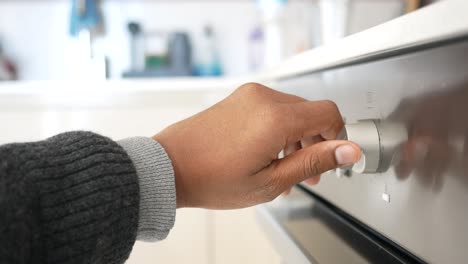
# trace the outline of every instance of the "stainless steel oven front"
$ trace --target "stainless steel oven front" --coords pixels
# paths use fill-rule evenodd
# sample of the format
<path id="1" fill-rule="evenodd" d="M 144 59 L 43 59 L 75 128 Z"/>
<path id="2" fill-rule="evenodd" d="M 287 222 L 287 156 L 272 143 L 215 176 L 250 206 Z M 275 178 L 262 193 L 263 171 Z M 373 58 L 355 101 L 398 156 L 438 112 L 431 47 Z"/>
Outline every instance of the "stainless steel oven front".
<path id="1" fill-rule="evenodd" d="M 366 159 L 360 166 L 327 173 L 318 185 L 313 187 L 301 185 L 292 196 L 268 205 L 261 209 L 269 212 L 283 231 L 310 262 L 329 263 L 395 262 L 466 263 L 468 259 L 468 41 L 464 37 L 405 50 L 400 52 L 359 59 L 351 63 L 281 80 L 274 85 L 274 89 L 298 95 L 310 100 L 330 99 L 336 102 L 350 129 L 361 126 L 357 135 L 349 135 L 349 140 L 363 141 L 359 136 L 365 133 L 363 153 Z"/>

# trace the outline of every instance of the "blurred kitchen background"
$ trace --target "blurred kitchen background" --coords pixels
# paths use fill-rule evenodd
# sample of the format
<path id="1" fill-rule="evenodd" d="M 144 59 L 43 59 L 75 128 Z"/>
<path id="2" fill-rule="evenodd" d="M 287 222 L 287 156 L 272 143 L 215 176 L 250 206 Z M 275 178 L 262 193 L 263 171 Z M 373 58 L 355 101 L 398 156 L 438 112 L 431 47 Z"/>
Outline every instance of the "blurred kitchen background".
<path id="1" fill-rule="evenodd" d="M 2 66 L 0 79 L 40 80 L 141 78 L 184 76 L 236 76 L 248 74 L 278 63 L 287 57 L 382 23 L 420 6 L 422 1 L 388 0 L 231 0 L 206 1 L 188 0 L 137 0 L 133 1 L 117 0 L 0 0 L 0 44 L 2 55 L 8 58 L 10 65 Z"/>
<path id="2" fill-rule="evenodd" d="M 39 140 L 68 130 L 91 130 L 116 139 L 138 135 L 151 136 L 170 124 L 205 109 L 227 95 L 245 81 L 255 80 L 254 75 L 282 62 L 286 58 L 321 45 L 327 45 L 343 37 L 369 28 L 429 4 L 434 1 L 403 0 L 192 0 L 0 0 L 0 79 L 6 82 L 0 82 L 0 143 L 19 141 Z M 176 225 L 167 240 L 157 244 L 137 243 L 128 263 L 282 263 L 256 221 L 254 208 L 240 210 L 215 212 L 206 210 L 186 209 L 178 211 Z"/>

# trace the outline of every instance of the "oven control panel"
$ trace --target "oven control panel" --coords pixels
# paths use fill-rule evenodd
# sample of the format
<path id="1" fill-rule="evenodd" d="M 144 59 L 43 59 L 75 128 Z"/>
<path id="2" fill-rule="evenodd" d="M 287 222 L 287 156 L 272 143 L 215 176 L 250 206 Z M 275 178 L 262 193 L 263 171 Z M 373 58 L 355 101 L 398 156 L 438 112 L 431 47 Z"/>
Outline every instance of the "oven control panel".
<path id="1" fill-rule="evenodd" d="M 346 119 L 341 137 L 357 143 L 362 149 L 362 160 L 350 167 L 337 170 L 337 175 L 352 177 L 323 177 L 317 185 L 300 184 L 306 189 L 390 240 L 424 261 L 431 263 L 466 263 L 468 258 L 468 226 L 468 213 L 466 209 L 468 201 L 468 120 L 465 115 L 468 111 L 468 39 L 464 38 L 443 43 L 434 43 L 434 46 L 411 50 L 406 53 L 391 53 L 389 57 L 366 60 L 279 80 L 274 87 L 280 91 L 300 96 L 308 100 L 332 100 Z"/>

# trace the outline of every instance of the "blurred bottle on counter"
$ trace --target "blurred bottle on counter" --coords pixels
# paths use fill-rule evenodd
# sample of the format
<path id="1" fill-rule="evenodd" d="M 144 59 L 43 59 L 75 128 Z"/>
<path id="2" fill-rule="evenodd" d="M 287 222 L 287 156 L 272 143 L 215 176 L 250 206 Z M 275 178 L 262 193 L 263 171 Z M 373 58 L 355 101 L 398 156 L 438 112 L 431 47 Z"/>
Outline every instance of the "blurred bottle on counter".
<path id="1" fill-rule="evenodd" d="M 181 77 L 192 76 L 193 67 L 192 64 L 192 44 L 188 33 L 183 31 L 167 32 L 161 30 L 145 32 L 140 24 L 134 22 L 130 22 L 128 27 L 131 35 L 130 50 L 131 65 L 129 70 L 124 72 L 122 76 L 125 78 L 147 78 L 170 77 Z"/>
<path id="2" fill-rule="evenodd" d="M 258 21 L 249 33 L 249 62 L 251 71 L 258 71 L 263 69 L 272 67 L 279 64 L 284 60 L 293 55 L 303 52 L 317 45 L 314 34 L 318 25 L 318 15 L 315 1 L 263 0 L 257 0 L 258 16 Z"/>
<path id="3" fill-rule="evenodd" d="M 264 67 L 271 67 L 280 63 L 285 58 L 284 43 L 286 41 L 284 37 L 285 31 L 285 6 L 287 2 L 286 0 L 256 0 L 261 13 L 263 29 L 262 30 L 264 41 L 264 52 L 263 61 Z"/>
<path id="4" fill-rule="evenodd" d="M 168 60 L 168 51 L 171 47 L 171 43 L 168 43 L 168 35 L 166 32 L 157 30 L 157 31 L 146 32 L 144 35 L 144 68 L 148 70 L 155 70 L 160 69 L 168 65 L 169 61 Z"/>
<path id="5" fill-rule="evenodd" d="M 17 71 L 15 66 L 12 61 L 7 58 L 5 54 L 4 56 L 2 44 L 0 41 L 0 81 L 5 81 L 16 80 L 17 78 Z"/>
<path id="6" fill-rule="evenodd" d="M 73 52 L 75 57 L 68 65 L 72 68 L 74 78 L 81 79 L 85 78 L 99 80 L 105 80 L 108 76 L 108 61 L 105 54 L 101 54 L 96 50 L 97 36 L 105 34 L 103 21 L 99 7 L 100 1 L 96 0 L 72 0 L 71 5 L 69 29 L 69 34 L 76 40 Z"/>
<path id="7" fill-rule="evenodd" d="M 191 42 L 188 34 L 184 32 L 173 32 L 169 38 L 169 42 L 168 55 L 169 65 L 171 69 L 179 73 L 180 76 L 190 76 L 192 72 L 192 51 Z"/>
<path id="8" fill-rule="evenodd" d="M 130 35 L 130 70 L 135 72 L 143 70 L 145 67 L 145 63 L 144 59 L 145 55 L 145 50 L 144 35 L 140 23 L 135 21 L 131 21 L 127 23 L 127 28 Z"/>
<path id="9" fill-rule="evenodd" d="M 249 67 L 250 71 L 255 72 L 260 71 L 264 66 L 264 57 L 265 45 L 264 34 L 263 29 L 261 25 L 256 25 L 252 30 L 249 35 Z"/>
<path id="10" fill-rule="evenodd" d="M 201 40 L 199 48 L 197 49 L 195 70 L 195 75 L 200 76 L 221 76 L 223 73 L 217 46 L 216 37 L 215 33 L 211 25 L 206 25 L 204 28 L 203 37 Z"/>

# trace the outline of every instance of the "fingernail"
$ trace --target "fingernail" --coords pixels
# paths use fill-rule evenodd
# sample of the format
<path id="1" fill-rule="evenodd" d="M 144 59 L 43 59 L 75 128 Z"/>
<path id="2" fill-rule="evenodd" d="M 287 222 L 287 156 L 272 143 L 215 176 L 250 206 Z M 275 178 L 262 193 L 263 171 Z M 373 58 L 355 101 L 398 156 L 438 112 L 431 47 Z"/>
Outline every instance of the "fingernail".
<path id="1" fill-rule="evenodd" d="M 357 162 L 357 158 L 359 157 L 359 154 L 355 148 L 350 145 L 343 145 L 338 147 L 335 151 L 335 156 L 336 160 L 339 165 L 350 165 Z"/>

